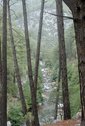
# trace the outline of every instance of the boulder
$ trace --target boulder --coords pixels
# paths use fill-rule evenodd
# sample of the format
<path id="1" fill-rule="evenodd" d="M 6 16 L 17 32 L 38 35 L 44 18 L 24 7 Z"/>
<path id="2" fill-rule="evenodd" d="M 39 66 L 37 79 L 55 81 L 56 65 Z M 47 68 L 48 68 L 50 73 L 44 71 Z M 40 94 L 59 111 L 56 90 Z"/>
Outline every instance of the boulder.
<path id="1" fill-rule="evenodd" d="M 9 121 L 7 121 L 7 126 L 11 126 L 11 122 Z"/>

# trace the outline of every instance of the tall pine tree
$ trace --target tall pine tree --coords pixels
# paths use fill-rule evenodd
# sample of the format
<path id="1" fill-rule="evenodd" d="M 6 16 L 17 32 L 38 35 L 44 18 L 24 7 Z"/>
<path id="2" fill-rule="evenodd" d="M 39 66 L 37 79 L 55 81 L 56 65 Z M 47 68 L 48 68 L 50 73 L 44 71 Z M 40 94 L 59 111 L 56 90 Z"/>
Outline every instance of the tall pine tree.
<path id="1" fill-rule="evenodd" d="M 74 24 L 75 34 L 77 49 L 78 59 L 78 66 L 79 74 L 80 86 L 80 90 L 81 106 L 82 117 L 81 120 L 81 126 L 85 126 L 85 0 L 62 0 L 65 2 L 72 12 L 74 20 Z"/>
<path id="2" fill-rule="evenodd" d="M 56 13 L 62 17 L 57 17 L 57 21 L 58 31 L 58 36 L 59 46 L 60 50 L 59 48 L 60 53 L 60 57 L 61 67 L 61 72 L 62 86 L 62 90 L 63 102 L 64 108 L 63 106 L 64 112 L 64 120 L 70 119 L 71 118 L 70 103 L 69 98 L 68 83 L 67 72 L 67 68 L 66 53 L 65 45 L 64 30 L 63 15 L 63 13 L 62 0 L 56 0 Z"/>
<path id="3" fill-rule="evenodd" d="M 2 119 L 0 121 L 1 126 L 7 126 L 7 0 L 3 0 L 3 15 L 2 30 L 3 30 L 2 37 L 2 99 L 1 103 L 2 107 Z"/>

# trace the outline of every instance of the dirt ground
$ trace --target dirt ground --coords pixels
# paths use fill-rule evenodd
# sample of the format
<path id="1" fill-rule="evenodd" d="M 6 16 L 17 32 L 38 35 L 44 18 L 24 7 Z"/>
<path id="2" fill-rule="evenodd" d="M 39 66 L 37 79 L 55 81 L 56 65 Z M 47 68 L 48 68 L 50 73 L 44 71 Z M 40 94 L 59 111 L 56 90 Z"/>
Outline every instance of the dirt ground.
<path id="1" fill-rule="evenodd" d="M 48 125 L 45 126 L 80 126 L 80 120 L 69 120 L 65 121 L 61 121 L 54 124 Z"/>

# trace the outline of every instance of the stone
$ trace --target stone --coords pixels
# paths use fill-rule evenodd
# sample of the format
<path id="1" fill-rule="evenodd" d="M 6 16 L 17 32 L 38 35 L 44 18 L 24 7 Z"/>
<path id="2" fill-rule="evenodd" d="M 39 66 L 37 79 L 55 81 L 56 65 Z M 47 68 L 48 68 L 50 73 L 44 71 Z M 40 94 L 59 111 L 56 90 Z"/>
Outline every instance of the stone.
<path id="1" fill-rule="evenodd" d="M 9 121 L 7 121 L 7 126 L 11 126 L 11 122 Z"/>

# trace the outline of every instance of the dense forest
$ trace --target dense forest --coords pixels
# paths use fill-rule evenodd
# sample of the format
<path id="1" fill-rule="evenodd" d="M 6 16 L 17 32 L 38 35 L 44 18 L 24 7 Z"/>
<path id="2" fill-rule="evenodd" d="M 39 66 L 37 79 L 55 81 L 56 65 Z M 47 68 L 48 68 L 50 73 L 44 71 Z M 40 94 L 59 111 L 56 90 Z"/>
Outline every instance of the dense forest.
<path id="1" fill-rule="evenodd" d="M 0 126 L 62 126 L 85 126 L 85 1 L 83 0 L 22 0 L 0 0 Z"/>

